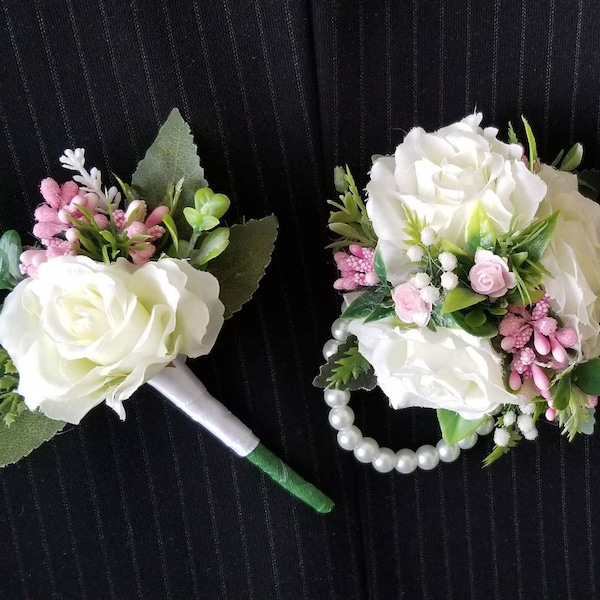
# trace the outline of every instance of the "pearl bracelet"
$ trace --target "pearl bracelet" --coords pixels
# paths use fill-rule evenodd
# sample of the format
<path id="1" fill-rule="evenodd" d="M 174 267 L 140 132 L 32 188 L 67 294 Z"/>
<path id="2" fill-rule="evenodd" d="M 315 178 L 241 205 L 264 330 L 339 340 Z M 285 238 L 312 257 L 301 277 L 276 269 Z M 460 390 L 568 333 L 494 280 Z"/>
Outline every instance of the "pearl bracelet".
<path id="1" fill-rule="evenodd" d="M 370 437 L 364 437 L 361 431 L 354 423 L 354 412 L 348 405 L 351 393 L 347 390 L 325 389 L 324 400 L 330 408 L 329 423 L 337 432 L 337 441 L 342 449 L 353 452 L 356 459 L 362 463 L 371 463 L 375 470 L 382 473 L 390 472 L 394 469 L 403 474 L 411 474 L 417 467 L 426 471 L 434 469 L 440 462 L 453 462 L 459 457 L 460 451 L 472 448 L 476 443 L 479 435 L 488 435 L 494 427 L 494 419 L 490 416 L 480 425 L 476 432 L 450 446 L 442 438 L 434 446 L 427 444 L 421 446 L 415 451 L 405 448 L 396 452 L 386 447 L 380 447 L 376 440 Z M 348 334 L 347 321 L 338 318 L 332 325 L 331 331 L 334 338 L 327 341 L 323 348 L 323 356 L 327 359 L 336 352 L 340 344 L 346 340 Z"/>

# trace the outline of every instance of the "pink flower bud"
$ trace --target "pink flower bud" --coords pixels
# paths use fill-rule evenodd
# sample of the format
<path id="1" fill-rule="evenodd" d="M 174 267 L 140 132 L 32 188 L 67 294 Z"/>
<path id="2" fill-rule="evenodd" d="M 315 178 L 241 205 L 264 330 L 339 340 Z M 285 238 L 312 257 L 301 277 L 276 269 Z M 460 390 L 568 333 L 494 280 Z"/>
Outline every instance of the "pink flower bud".
<path id="1" fill-rule="evenodd" d="M 551 349 L 551 345 L 549 340 L 538 331 L 536 329 L 534 332 L 534 346 L 537 352 L 542 355 L 547 355 Z"/>
<path id="2" fill-rule="evenodd" d="M 515 391 L 520 389 L 522 385 L 522 381 L 520 376 L 517 372 L 513 370 L 510 374 L 509 377 L 509 385 L 511 389 Z"/>
<path id="3" fill-rule="evenodd" d="M 145 223 L 148 228 L 152 228 L 154 226 L 159 224 L 162 220 L 165 215 L 169 213 L 169 208 L 166 206 L 159 206 L 153 210 L 147 218 Z"/>
<path id="4" fill-rule="evenodd" d="M 568 357 L 566 352 L 562 345 L 557 341 L 554 336 L 550 341 L 551 349 L 553 358 L 560 363 L 568 363 Z"/>
<path id="5" fill-rule="evenodd" d="M 542 392 L 550 389 L 550 383 L 548 377 L 542 368 L 538 365 L 534 363 L 531 367 L 533 381 L 537 388 Z"/>

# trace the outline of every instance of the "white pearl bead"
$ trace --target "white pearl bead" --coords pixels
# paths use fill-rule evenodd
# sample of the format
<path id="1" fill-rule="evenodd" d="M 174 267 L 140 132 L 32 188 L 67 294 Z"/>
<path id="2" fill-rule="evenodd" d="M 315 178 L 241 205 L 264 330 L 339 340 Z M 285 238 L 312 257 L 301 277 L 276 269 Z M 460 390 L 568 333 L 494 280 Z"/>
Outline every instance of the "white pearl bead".
<path id="1" fill-rule="evenodd" d="M 387 473 L 393 470 L 396 462 L 396 455 L 391 449 L 384 447 L 385 448 L 380 448 L 375 458 L 373 459 L 372 464 L 376 471 L 383 473 Z"/>
<path id="2" fill-rule="evenodd" d="M 338 407 L 347 405 L 350 399 L 350 392 L 346 390 L 330 389 L 326 389 L 324 392 L 324 399 L 327 405 L 332 408 L 334 407 Z"/>
<path id="3" fill-rule="evenodd" d="M 477 434 L 482 435 L 486 435 L 490 433 L 494 427 L 494 419 L 489 415 L 476 430 Z"/>
<path id="4" fill-rule="evenodd" d="M 372 461 L 376 456 L 379 450 L 379 446 L 377 442 L 372 438 L 368 437 L 364 437 L 354 449 L 354 455 L 358 461 L 364 463 L 368 463 Z"/>
<path id="5" fill-rule="evenodd" d="M 329 413 L 329 422 L 331 426 L 335 429 L 340 430 L 348 427 L 353 424 L 354 420 L 354 413 L 352 409 L 348 406 L 341 406 L 330 409 L 332 410 Z"/>
<path id="6" fill-rule="evenodd" d="M 458 445 L 461 449 L 466 450 L 472 448 L 476 443 L 478 439 L 478 437 L 477 433 L 474 433 L 469 436 L 458 442 Z"/>
<path id="7" fill-rule="evenodd" d="M 354 450 L 359 443 L 362 439 L 362 433 L 358 427 L 352 425 L 338 431 L 337 435 L 337 439 L 339 446 L 345 450 Z"/>
<path id="8" fill-rule="evenodd" d="M 410 474 L 416 469 L 417 465 L 417 460 L 415 452 L 409 449 L 403 449 L 396 452 L 396 465 L 395 467 L 397 471 L 403 474 Z"/>
<path id="9" fill-rule="evenodd" d="M 332 337 L 341 342 L 345 341 L 348 335 L 348 323 L 345 319 L 337 318 L 333 323 L 331 329 Z"/>
<path id="10" fill-rule="evenodd" d="M 449 445 L 442 439 L 437 442 L 436 446 L 439 456 L 440 460 L 447 463 L 455 461 L 459 457 L 461 448 L 456 444 Z"/>
<path id="11" fill-rule="evenodd" d="M 430 470 L 434 468 L 438 465 L 440 458 L 438 452 L 434 446 L 428 445 L 423 445 L 417 449 L 416 454 L 417 461 L 418 467 L 424 470 Z"/>
<path id="12" fill-rule="evenodd" d="M 332 339 L 327 341 L 324 345 L 323 350 L 323 357 L 327 360 L 333 355 L 337 352 L 339 345 L 339 341 Z"/>

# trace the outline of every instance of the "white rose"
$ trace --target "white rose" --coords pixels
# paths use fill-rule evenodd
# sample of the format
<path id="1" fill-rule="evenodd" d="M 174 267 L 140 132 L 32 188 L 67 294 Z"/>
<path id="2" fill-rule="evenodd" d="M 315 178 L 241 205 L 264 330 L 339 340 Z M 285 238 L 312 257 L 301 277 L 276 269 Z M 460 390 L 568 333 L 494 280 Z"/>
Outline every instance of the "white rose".
<path id="1" fill-rule="evenodd" d="M 496 139 L 498 130 L 490 127 L 483 129 L 479 126 L 482 119 L 480 112 L 432 133 L 427 133 L 421 128 L 413 128 L 398 147 L 394 156 L 380 158 L 373 165 L 367 187 L 368 197 L 367 210 L 375 229 L 390 281 L 395 285 L 406 279 L 409 266 L 406 259 L 403 229 L 406 225 L 403 205 L 414 211 L 442 236 L 462 246 L 465 227 L 477 202 L 481 203 L 500 231 L 507 231 L 513 215 L 520 215 L 519 226 L 524 227 L 532 220 L 547 188 L 542 180 L 530 172 L 522 160 L 522 147 L 506 144 Z"/>
<path id="2" fill-rule="evenodd" d="M 502 359 L 493 349 L 489 340 L 472 336 L 459 329 L 438 329 L 436 333 L 426 328 L 402 330 L 391 326 L 389 320 L 366 323 L 360 320 L 354 320 L 349 325 L 349 331 L 358 337 L 360 352 L 373 367 L 380 387 L 389 398 L 391 406 L 397 409 L 414 406 L 438 409 L 442 408 L 454 411 L 468 419 L 476 419 L 492 412 L 498 404 L 525 404 L 529 399 L 522 394 L 516 395 L 506 390 L 502 373 Z"/>
<path id="3" fill-rule="evenodd" d="M 56 258 L 40 265 L 37 278 L 24 279 L 8 296 L 0 317 L 0 344 L 7 350 L 20 374 L 19 391 L 30 410 L 39 409 L 51 418 L 78 423 L 86 413 L 103 400 L 123 418 L 125 414 L 122 402 L 181 353 L 191 357 L 207 354 L 211 350 L 223 322 L 224 307 L 218 298 L 219 285 L 214 275 L 194 269 L 186 261 L 167 258 L 138 267 L 121 258 L 110 264 L 99 263 L 82 256 Z"/>
<path id="4" fill-rule="evenodd" d="M 574 175 L 542 164 L 539 175 L 548 185 L 548 193 L 536 216 L 543 219 L 555 211 L 560 210 L 555 230 L 550 243 L 541 260 L 542 264 L 552 273 L 552 277 L 544 277 L 543 285 L 553 301 L 551 305 L 566 326 L 574 327 L 579 335 L 581 355 L 587 359 L 600 355 L 600 210 L 600 206 L 578 192 L 577 179 Z"/>

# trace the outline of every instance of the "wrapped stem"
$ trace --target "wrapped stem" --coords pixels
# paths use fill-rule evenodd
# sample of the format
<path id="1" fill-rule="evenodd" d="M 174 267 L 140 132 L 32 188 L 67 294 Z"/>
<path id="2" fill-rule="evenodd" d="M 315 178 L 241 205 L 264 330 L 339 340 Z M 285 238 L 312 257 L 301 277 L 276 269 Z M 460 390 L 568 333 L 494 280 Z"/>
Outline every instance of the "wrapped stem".
<path id="1" fill-rule="evenodd" d="M 332 501 L 315 487 L 307 482 L 263 445 L 251 430 L 247 427 L 224 406 L 209 394 L 205 387 L 194 375 L 185 364 L 185 360 L 180 358 L 148 382 L 152 386 L 188 416 L 208 430 L 238 455 L 246 458 L 285 489 L 320 513 L 330 512 L 334 505 Z"/>

